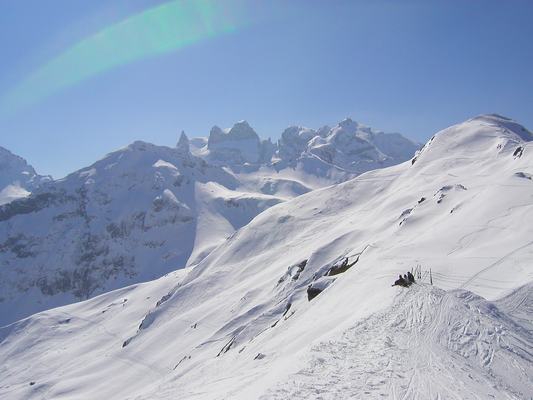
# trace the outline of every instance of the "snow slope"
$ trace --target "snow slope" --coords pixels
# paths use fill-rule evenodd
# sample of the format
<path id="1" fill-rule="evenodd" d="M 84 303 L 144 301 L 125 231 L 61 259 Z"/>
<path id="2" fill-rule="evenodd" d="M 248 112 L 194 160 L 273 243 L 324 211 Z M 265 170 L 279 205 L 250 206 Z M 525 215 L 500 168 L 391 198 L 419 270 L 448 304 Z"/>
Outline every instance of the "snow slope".
<path id="1" fill-rule="evenodd" d="M 182 132 L 176 147 L 171 148 L 138 142 L 112 153 L 90 166 L 41 188 L 29 184 L 40 179 L 25 161 L 12 155 L 10 164 L 32 177 L 25 187 L 33 191 L 33 196 L 0 207 L 0 326 L 42 310 L 76 301 L 135 283 L 157 278 L 170 271 L 197 263 L 238 229 L 269 207 L 308 192 L 355 176 L 357 171 L 326 163 L 314 155 L 301 155 L 281 168 L 279 163 L 273 166 L 272 157 L 277 148 L 268 140 L 262 140 L 244 120 L 225 131 L 215 127 L 202 151 Z M 400 156 L 386 158 L 388 162 L 399 162 L 411 157 L 417 146 L 403 138 L 400 145 L 392 141 L 387 146 L 404 151 Z M 362 128 L 354 123 L 346 134 L 350 141 L 367 142 L 357 137 Z M 30 194 L 8 185 L 10 198 Z M 384 136 L 365 128 L 365 134 L 371 138 Z M 357 161 L 360 153 L 343 157 Z"/>
<path id="2" fill-rule="evenodd" d="M 533 311 L 532 285 L 525 286 L 503 300 L 492 303 L 465 290 L 445 291 L 429 286 L 417 285 L 399 294 L 391 307 L 363 319 L 340 335 L 311 347 L 311 357 L 305 368 L 289 376 L 287 380 L 268 391 L 264 399 L 305 399 L 312 398 L 335 399 L 347 398 L 354 399 L 435 399 L 520 399 L 533 394 L 533 385 L 531 381 L 533 344 L 531 337 L 533 326 L 530 319 L 522 320 L 514 313 L 523 312 L 530 316 Z M 512 301 L 514 308 L 508 309 L 504 301 Z"/>
<path id="3" fill-rule="evenodd" d="M 28 196 L 33 190 L 47 182 L 51 181 L 51 177 L 38 175 L 32 166 L 28 164 L 26 160 L 12 153 L 6 149 L 0 146 L 0 205 L 4 204 L 16 199 Z"/>
<path id="4" fill-rule="evenodd" d="M 284 200 L 272 195 L 239 190 L 240 184 L 233 174 L 191 155 L 186 148 L 174 149 L 136 141 L 130 146 L 110 154 L 94 164 L 35 191 L 30 197 L 7 204 L 0 208 L 0 324 L 11 322 L 38 311 L 90 297 L 100 293 L 142 281 L 154 279 L 201 258 L 263 210 Z"/>
<path id="5" fill-rule="evenodd" d="M 156 281 L 111 292 L 83 302 L 40 313 L 0 329 L 0 396 L 12 399 L 77 399 L 82 398 L 139 399 L 369 398 L 416 399 L 428 398 L 487 399 L 525 399 L 533 396 L 532 268 L 533 226 L 527 222 L 533 218 L 533 137 L 529 131 L 504 117 L 485 114 L 437 133 L 411 161 L 389 168 L 368 172 L 350 181 L 308 193 L 265 210 L 193 268 L 173 273 Z M 421 264 L 424 278 L 412 288 L 390 287 L 396 275 Z M 308 286 L 323 291 L 309 302 Z M 434 286 L 429 286 L 429 268 Z"/>

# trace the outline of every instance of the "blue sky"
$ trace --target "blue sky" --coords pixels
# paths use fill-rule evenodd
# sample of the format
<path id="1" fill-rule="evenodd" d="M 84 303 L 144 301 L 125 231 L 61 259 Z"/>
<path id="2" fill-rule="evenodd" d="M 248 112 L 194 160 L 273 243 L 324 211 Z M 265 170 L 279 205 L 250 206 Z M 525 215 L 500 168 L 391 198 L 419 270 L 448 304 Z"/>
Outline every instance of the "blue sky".
<path id="1" fill-rule="evenodd" d="M 118 65 L 106 66 L 99 72 L 63 86 L 42 74 L 50 90 L 41 96 L 28 79 L 46 69 L 51 60 L 61 60 L 85 50 L 70 51 L 80 43 L 89 43 L 92 50 L 83 55 L 82 62 L 93 63 L 90 58 L 102 41 L 94 40 L 103 32 L 112 32 L 124 21 L 153 9 L 165 12 L 165 1 L 147 0 L 1 0 L 0 8 L 0 145 L 26 158 L 39 172 L 61 177 L 100 158 L 105 154 L 138 139 L 164 145 L 174 145 L 182 128 L 191 136 L 206 136 L 213 124 L 225 127 L 246 118 L 262 137 L 277 138 L 286 126 L 293 124 L 315 127 L 336 122 L 347 116 L 378 129 L 400 132 L 418 141 L 424 141 L 438 130 L 477 114 L 495 112 L 511 117 L 533 129 L 533 2 L 514 0 L 409 1 L 393 0 L 322 0 L 219 0 L 214 21 L 230 16 L 234 30 L 215 30 L 205 37 L 197 35 L 195 13 L 185 13 L 180 22 L 200 39 L 159 54 L 150 54 Z M 77 74 L 73 63 L 63 62 L 61 71 L 49 76 Z M 14 93 L 22 92 L 32 101 L 16 103 Z M 144 25 L 142 34 L 150 34 Z"/>

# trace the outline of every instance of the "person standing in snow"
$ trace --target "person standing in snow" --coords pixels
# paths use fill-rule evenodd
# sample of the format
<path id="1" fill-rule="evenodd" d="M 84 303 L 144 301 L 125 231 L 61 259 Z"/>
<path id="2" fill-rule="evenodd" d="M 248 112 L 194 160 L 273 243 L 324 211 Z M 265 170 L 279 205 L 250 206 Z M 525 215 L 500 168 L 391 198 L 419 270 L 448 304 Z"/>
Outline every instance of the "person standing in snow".
<path id="1" fill-rule="evenodd" d="M 409 283 L 415 283 L 415 278 L 413 274 L 409 271 L 407 272 L 407 276 Z"/>

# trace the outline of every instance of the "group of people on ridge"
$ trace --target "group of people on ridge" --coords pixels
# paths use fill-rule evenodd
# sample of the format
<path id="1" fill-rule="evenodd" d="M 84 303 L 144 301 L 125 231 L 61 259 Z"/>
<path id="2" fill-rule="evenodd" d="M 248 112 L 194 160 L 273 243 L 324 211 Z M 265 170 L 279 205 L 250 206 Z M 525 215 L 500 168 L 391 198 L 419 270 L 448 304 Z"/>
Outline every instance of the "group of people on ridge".
<path id="1" fill-rule="evenodd" d="M 415 278 L 413 274 L 409 271 L 408 270 L 407 274 L 402 275 L 400 274 L 398 279 L 396 280 L 392 286 L 399 286 L 408 287 L 412 284 L 415 283 Z"/>

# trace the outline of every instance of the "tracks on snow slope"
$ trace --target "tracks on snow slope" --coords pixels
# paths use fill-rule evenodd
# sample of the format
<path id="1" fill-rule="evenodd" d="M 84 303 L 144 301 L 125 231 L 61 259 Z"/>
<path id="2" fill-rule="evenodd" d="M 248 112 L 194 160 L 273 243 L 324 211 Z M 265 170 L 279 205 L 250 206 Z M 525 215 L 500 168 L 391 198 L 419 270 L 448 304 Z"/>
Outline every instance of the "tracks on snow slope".
<path id="1" fill-rule="evenodd" d="M 465 290 L 444 291 L 431 286 L 415 285 L 408 290 L 402 289 L 392 307 L 359 322 L 336 339 L 318 344 L 312 348 L 308 367 L 289 377 L 288 381 L 267 393 L 263 399 L 430 399 L 528 399 L 533 396 L 533 384 L 530 379 L 533 374 L 533 338 L 531 328 L 522 324 L 523 319 L 513 316 L 530 313 L 533 305 L 533 285 L 529 284 L 499 302 L 492 303 Z"/>

